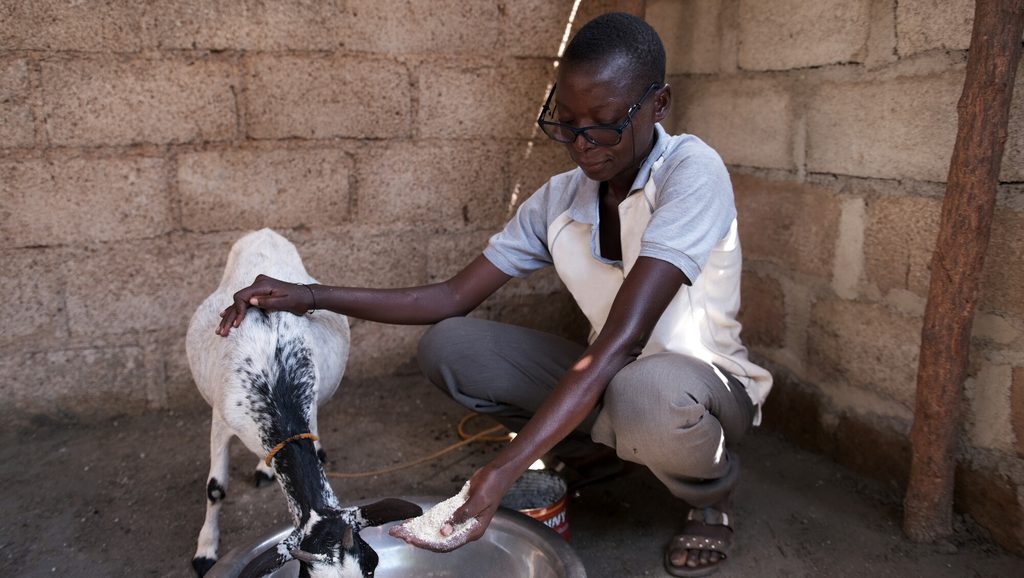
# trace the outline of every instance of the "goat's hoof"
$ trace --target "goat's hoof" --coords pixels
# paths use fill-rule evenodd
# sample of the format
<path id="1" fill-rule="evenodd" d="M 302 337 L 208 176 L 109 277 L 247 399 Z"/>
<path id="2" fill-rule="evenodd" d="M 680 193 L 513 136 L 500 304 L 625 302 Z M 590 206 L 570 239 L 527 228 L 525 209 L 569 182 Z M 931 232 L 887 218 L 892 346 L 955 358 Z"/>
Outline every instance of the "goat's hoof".
<path id="1" fill-rule="evenodd" d="M 197 575 L 201 578 L 213 567 L 217 560 L 205 557 L 197 557 L 192 560 L 192 565 Z"/>
<path id="2" fill-rule="evenodd" d="M 321 464 L 322 465 L 326 465 L 327 462 L 326 453 L 322 448 L 317 450 L 317 455 Z"/>
<path id="3" fill-rule="evenodd" d="M 256 470 L 254 473 L 254 483 L 257 488 L 261 486 L 264 482 L 270 484 L 274 481 L 274 474 L 268 474 L 260 470 Z"/>

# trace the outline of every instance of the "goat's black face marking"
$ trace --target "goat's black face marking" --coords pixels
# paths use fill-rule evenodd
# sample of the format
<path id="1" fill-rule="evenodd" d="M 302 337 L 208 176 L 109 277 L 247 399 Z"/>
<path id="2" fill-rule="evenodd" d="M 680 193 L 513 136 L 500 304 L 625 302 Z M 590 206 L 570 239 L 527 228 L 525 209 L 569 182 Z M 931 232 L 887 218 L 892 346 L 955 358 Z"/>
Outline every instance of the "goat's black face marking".
<path id="1" fill-rule="evenodd" d="M 207 497 L 211 504 L 223 500 L 226 496 L 226 491 L 224 488 L 216 478 L 210 478 L 207 487 Z"/>

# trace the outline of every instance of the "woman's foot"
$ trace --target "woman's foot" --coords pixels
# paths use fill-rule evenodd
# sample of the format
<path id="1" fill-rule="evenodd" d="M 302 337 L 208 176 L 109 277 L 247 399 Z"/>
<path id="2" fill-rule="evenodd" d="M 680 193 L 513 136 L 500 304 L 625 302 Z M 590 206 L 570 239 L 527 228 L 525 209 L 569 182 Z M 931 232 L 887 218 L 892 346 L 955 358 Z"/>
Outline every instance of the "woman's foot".
<path id="1" fill-rule="evenodd" d="M 731 500 L 727 499 L 706 508 L 691 508 L 688 513 L 682 531 L 671 540 L 665 551 L 665 570 L 675 576 L 705 576 L 717 571 L 732 550 L 733 532 L 731 525 Z"/>

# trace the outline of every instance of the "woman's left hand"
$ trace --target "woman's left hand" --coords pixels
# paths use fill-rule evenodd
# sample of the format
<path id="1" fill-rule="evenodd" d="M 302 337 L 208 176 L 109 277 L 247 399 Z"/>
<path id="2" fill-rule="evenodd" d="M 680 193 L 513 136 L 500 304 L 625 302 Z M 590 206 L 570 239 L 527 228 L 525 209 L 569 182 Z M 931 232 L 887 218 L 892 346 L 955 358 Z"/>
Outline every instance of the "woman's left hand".
<path id="1" fill-rule="evenodd" d="M 455 511 L 450 521 L 451 525 L 457 525 L 475 517 L 478 522 L 472 530 L 466 534 L 465 538 L 460 545 L 477 540 L 483 535 L 497 511 L 505 494 L 518 476 L 518 472 L 513 475 L 499 472 L 489 464 L 476 471 L 470 478 L 469 497 L 464 505 Z"/>
<path id="2" fill-rule="evenodd" d="M 441 536 L 451 536 L 450 539 L 425 540 L 403 526 L 392 527 L 388 533 L 394 537 L 399 538 L 415 546 L 437 552 L 449 552 L 478 539 L 484 534 L 499 506 L 504 495 L 515 479 L 508 480 L 509 475 L 502 475 L 488 465 L 478 470 L 470 477 L 467 502 L 454 512 L 441 531 Z M 476 523 L 467 531 L 451 534 L 459 525 L 476 518 Z"/>

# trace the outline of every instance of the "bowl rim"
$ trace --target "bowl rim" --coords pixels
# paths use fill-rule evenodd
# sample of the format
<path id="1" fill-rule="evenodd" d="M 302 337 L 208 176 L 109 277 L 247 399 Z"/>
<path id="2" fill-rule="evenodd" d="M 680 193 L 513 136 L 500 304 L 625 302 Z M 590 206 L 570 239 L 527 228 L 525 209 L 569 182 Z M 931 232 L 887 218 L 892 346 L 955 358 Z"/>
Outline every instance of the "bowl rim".
<path id="1" fill-rule="evenodd" d="M 491 523 L 521 531 L 530 536 L 532 544 L 544 550 L 564 567 L 566 578 L 586 578 L 585 567 L 574 549 L 555 531 L 543 523 L 515 510 L 503 506 L 498 509 Z M 237 575 L 253 557 L 275 546 L 295 528 L 292 524 L 280 523 L 255 538 L 255 545 L 239 545 L 232 549 L 219 559 L 204 578 L 231 578 Z M 413 502 L 421 506 L 425 510 L 448 498 L 435 496 L 400 496 L 399 498 Z M 360 506 L 374 502 L 381 498 L 374 498 L 341 505 L 344 507 Z M 396 521 L 373 528 L 385 530 Z"/>

